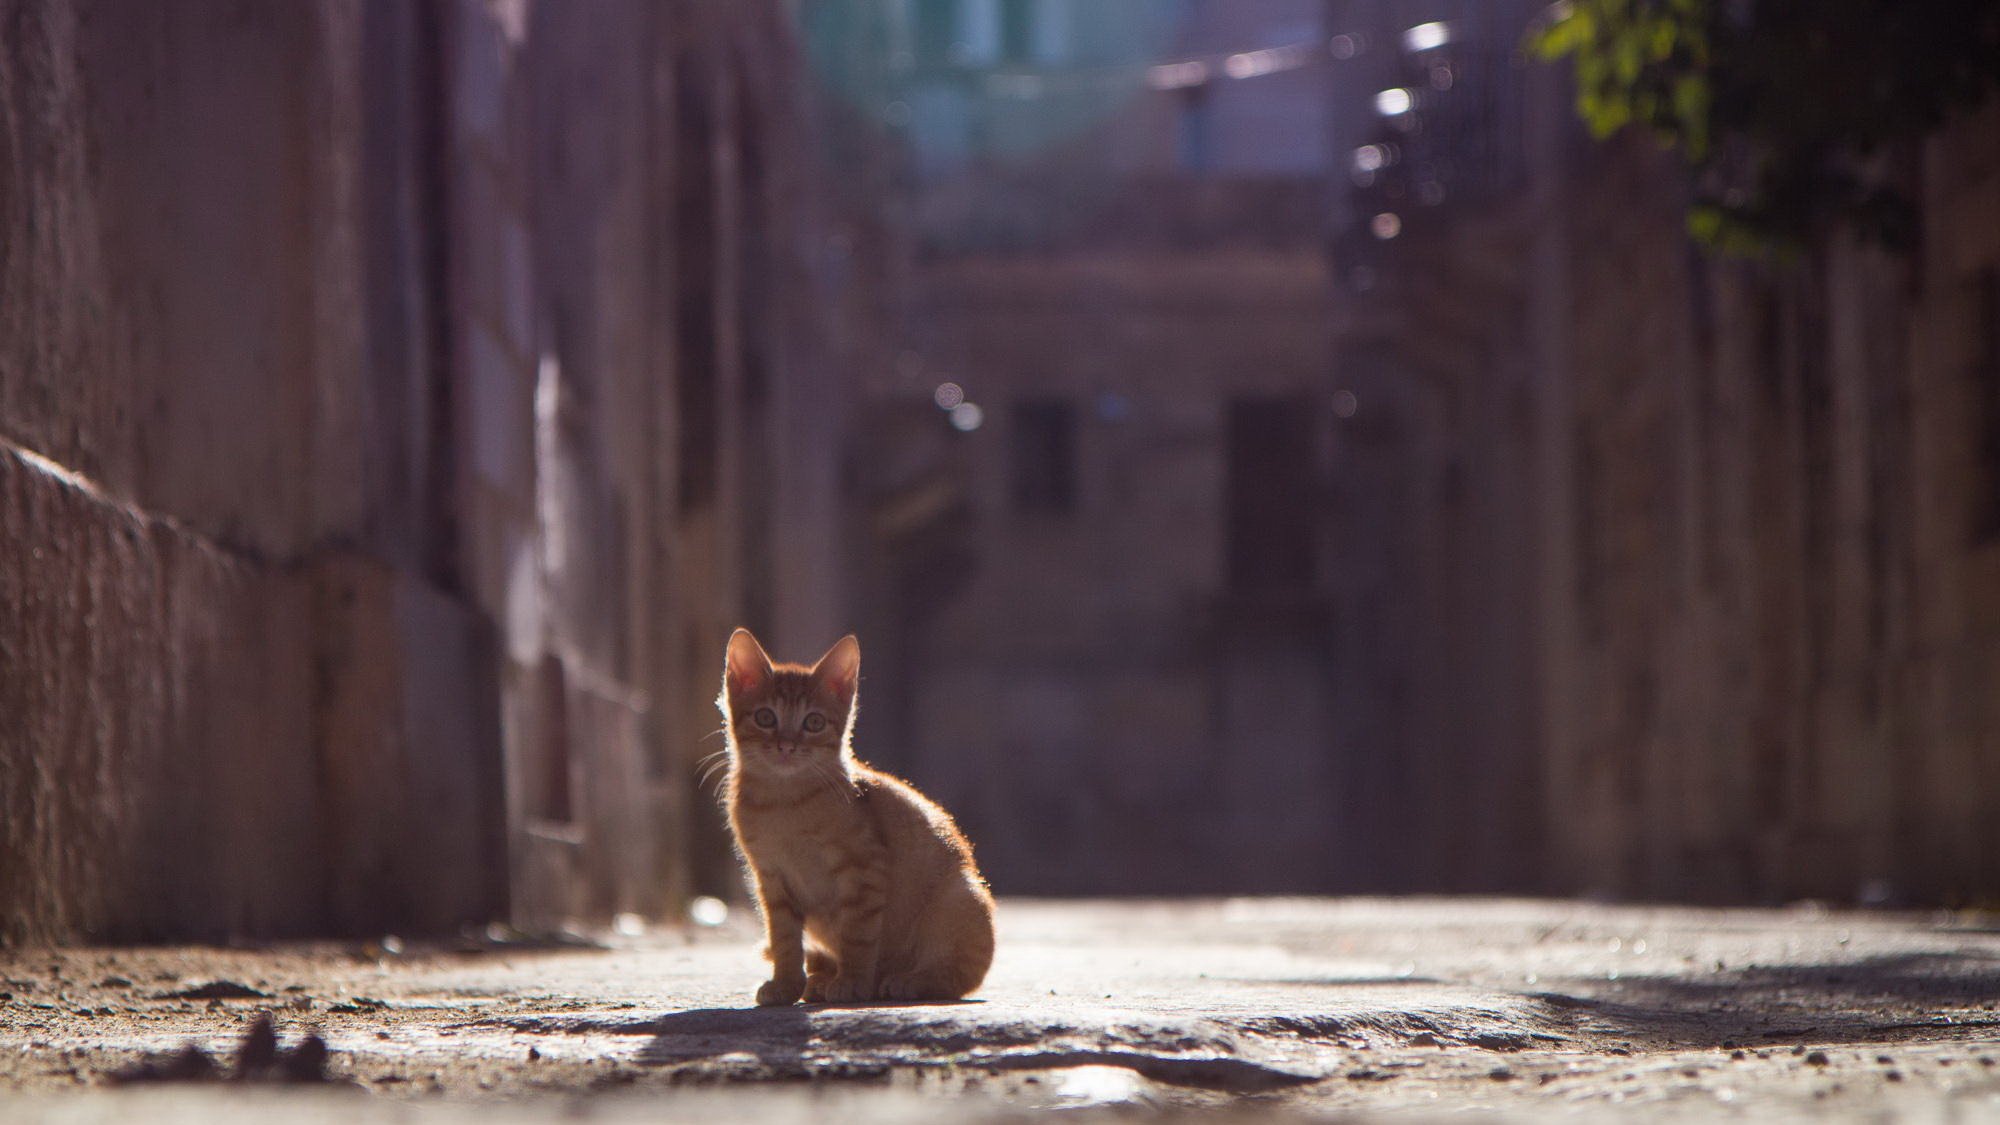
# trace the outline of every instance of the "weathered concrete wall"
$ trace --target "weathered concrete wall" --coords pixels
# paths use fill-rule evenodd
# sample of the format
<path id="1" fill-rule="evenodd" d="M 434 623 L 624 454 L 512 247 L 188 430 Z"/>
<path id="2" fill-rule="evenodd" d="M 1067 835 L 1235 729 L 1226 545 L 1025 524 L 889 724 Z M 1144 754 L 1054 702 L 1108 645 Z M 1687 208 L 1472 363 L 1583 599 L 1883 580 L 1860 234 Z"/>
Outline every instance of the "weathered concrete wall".
<path id="1" fill-rule="evenodd" d="M 353 13 L 329 4 L 248 10 L 25 2 L 7 5 L 0 108 L 0 421 L 16 500 L 1 527 L 16 593 L 0 626 L 9 639 L 7 733 L 0 771 L 10 809 L 6 927 L 15 935 L 275 932 L 324 925 L 311 580 L 295 565 L 323 542 L 369 538 L 364 512 L 393 517 L 393 503 L 366 501 L 368 446 L 400 435 L 360 425 L 376 388 L 359 378 L 356 233 L 363 220 L 342 165 L 360 146 L 351 93 Z"/>
<path id="2" fill-rule="evenodd" d="M 1384 285 L 1342 329 L 1350 369 L 1383 369 L 1343 441 L 1347 462 L 1401 496 L 1356 516 L 1387 533 L 1351 552 L 1349 604 L 1387 614 L 1360 644 L 1387 656 L 1361 665 L 1404 695 L 1355 700 L 1401 764 L 1376 790 L 1395 811 L 1378 823 L 1422 826 L 1385 861 L 1409 887 L 1493 886 L 1690 899 L 1858 898 L 1962 903 L 2000 889 L 1995 698 L 2000 698 L 1994 545 L 1977 520 L 2000 475 L 1984 400 L 1995 379 L 1989 303 L 2000 214 L 1996 110 L 1908 147 L 1924 164 L 1925 252 L 1902 260 L 1833 233 L 1796 264 L 1760 265 L 1703 258 L 1685 236 L 1683 175 L 1672 157 L 1637 137 L 1594 146 L 1570 123 L 1566 93 L 1542 76 L 1531 182 L 1519 196 L 1410 224 L 1384 260 Z"/>
<path id="3" fill-rule="evenodd" d="M 146 517 L 34 454 L 0 447 L 0 526 L 7 528 L 8 564 L 0 570 L 0 714 L 6 717 L 0 752 L 0 939 L 37 939 L 81 933 L 208 937 L 302 929 L 318 923 L 319 808 L 311 723 L 312 667 L 302 623 L 309 615 L 305 585 L 291 576 L 258 568 L 165 521 Z"/>
<path id="4" fill-rule="evenodd" d="M 1537 442 L 1528 408 L 1536 371 L 1523 359 L 1528 260 L 1519 210 L 1412 215 L 1384 255 L 1378 279 L 1338 314 L 1337 386 L 1353 396 L 1348 415 L 1331 421 L 1334 462 L 1329 511 L 1338 659 L 1328 682 L 1343 773 L 1335 800 L 1347 817 L 1339 847 L 1349 858 L 1344 875 L 1357 890 L 1510 890 L 1536 885 L 1542 869 L 1535 664 L 1526 658 L 1534 636 L 1532 568 L 1538 552 L 1528 514 L 1539 502 L 1528 476 Z"/>
<path id="5" fill-rule="evenodd" d="M 0 915 L 15 938 L 441 929 L 505 918 L 536 928 L 668 908 L 696 884 L 727 886 L 726 851 L 694 865 L 692 779 L 726 631 L 746 619 L 803 647 L 842 630 L 836 493 L 841 366 L 820 356 L 831 283 L 812 268 L 824 240 L 790 29 L 781 5 L 366 0 L 270 5 L 6 0 L 0 12 L 0 433 L 4 740 L 0 740 Z"/>
<path id="6" fill-rule="evenodd" d="M 1996 377 L 1979 278 L 2000 263 L 1991 231 L 2000 221 L 2000 113 L 1990 111 L 1924 142 L 1926 253 L 1904 261 L 1833 235 L 1794 268 L 1760 269 L 1693 258 L 1676 226 L 1678 199 L 1644 184 L 1672 183 L 1669 170 L 1635 147 L 1588 159 L 1568 191 L 1564 273 L 1577 302 L 1552 379 L 1574 431 L 1568 504 L 1544 511 L 1574 550 L 1568 580 L 1541 592 L 1570 626 L 1549 631 L 1546 657 L 1568 694 L 1548 699 L 1550 819 L 1566 882 L 1633 893 L 1741 898 L 1805 895 L 1965 901 L 2000 889 L 2000 776 L 1994 773 L 2000 642 L 1989 603 L 1998 573 L 1977 519 L 1997 466 L 1981 459 L 1983 387 Z M 1654 232 L 1607 255 L 1602 240 L 1614 229 Z"/>

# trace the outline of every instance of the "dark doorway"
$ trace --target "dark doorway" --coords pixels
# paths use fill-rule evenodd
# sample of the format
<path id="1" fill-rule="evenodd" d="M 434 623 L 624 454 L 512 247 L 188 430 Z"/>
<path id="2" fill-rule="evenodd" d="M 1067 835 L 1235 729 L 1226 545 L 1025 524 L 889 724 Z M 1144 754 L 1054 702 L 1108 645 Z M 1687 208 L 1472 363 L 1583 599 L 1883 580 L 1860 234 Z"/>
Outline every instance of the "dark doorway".
<path id="1" fill-rule="evenodd" d="M 1231 589 L 1242 594 L 1302 590 L 1312 586 L 1317 566 L 1312 500 L 1316 478 L 1312 418 L 1308 402 L 1299 397 L 1237 399 L 1229 405 L 1227 445 L 1228 469 L 1227 578 Z"/>

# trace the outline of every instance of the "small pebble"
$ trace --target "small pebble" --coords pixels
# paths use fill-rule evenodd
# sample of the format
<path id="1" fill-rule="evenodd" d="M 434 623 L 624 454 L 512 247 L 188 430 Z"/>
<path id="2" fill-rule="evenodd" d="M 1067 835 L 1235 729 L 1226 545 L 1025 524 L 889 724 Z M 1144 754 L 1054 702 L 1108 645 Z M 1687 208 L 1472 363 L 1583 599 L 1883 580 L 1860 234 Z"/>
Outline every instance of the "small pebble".
<path id="1" fill-rule="evenodd" d="M 1825 1052 L 1815 1050 L 1806 1055 L 1804 1060 L 1807 1065 L 1819 1067 L 1825 1067 L 1831 1062 Z"/>

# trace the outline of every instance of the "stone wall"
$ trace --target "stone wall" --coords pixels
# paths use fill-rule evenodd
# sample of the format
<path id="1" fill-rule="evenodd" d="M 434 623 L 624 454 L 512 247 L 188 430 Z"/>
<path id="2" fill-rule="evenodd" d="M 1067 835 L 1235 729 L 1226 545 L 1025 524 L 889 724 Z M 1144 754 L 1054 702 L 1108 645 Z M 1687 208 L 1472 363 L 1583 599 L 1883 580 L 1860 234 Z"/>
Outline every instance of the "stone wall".
<path id="1" fill-rule="evenodd" d="M 1630 147 L 1584 160 L 1562 195 L 1570 222 L 1554 230 L 1563 280 L 1576 304 L 1545 388 L 1570 420 L 1568 503 L 1550 503 L 1541 517 L 1572 550 L 1542 598 L 1559 626 L 1548 633 L 1551 822 L 1565 881 L 1634 893 L 1730 898 L 1808 895 L 1963 902 L 2000 891 L 2000 742 L 2000 643 L 1993 612 L 2000 567 L 1982 505 L 2000 475 L 1988 402 L 2000 373 L 1992 326 L 2000 201 L 2000 110 L 1905 146 L 1923 169 L 1924 251 L 1902 259 L 1834 232 L 1792 266 L 1762 267 L 1694 258 L 1675 228 L 1678 200 L 1655 189 L 1647 223 L 1634 224 L 1632 201 L 1649 199 L 1643 184 L 1675 182 L 1656 158 Z M 1605 232 L 1636 227 L 1656 233 L 1605 254 Z M 1582 189 L 1611 177 L 1621 190 Z"/>
<path id="2" fill-rule="evenodd" d="M 694 888 L 730 881 L 691 781 L 726 630 L 745 618 L 795 645 L 824 644 L 840 631 L 837 465 L 840 363 L 818 346 L 836 283 L 821 266 L 830 226 L 816 207 L 801 88 L 783 6 L 477 0 L 135 5 L 76 0 L 7 0 L 0 16 L 0 547 L 0 919 L 9 938 L 207 936 L 443 929 L 507 919 L 535 928 L 665 910 Z"/>
<path id="3" fill-rule="evenodd" d="M 1684 234 L 1684 172 L 1643 137 L 1590 143 L 1573 122 L 1561 82 L 1534 73 L 1527 185 L 1501 200 L 1413 218 L 1383 256 L 1383 285 L 1343 321 L 1342 350 L 1362 406 L 1336 439 L 1343 468 L 1395 499 L 1371 505 L 1357 488 L 1343 563 L 1354 690 L 1337 712 L 1383 746 L 1386 764 L 1365 802 L 1377 811 L 1362 847 L 1415 825 L 1379 859 L 1391 887 L 1480 887 L 1736 901 L 1802 897 L 1948 903 L 1990 899 L 1998 890 L 2000 636 L 1993 627 L 2000 564 L 1987 518 L 2000 487 L 1994 288 L 2000 209 L 2000 110 L 1903 145 L 1926 221 L 1922 251 L 1900 258 L 1834 231 L 1796 262 L 1743 262 L 1702 256 Z"/>

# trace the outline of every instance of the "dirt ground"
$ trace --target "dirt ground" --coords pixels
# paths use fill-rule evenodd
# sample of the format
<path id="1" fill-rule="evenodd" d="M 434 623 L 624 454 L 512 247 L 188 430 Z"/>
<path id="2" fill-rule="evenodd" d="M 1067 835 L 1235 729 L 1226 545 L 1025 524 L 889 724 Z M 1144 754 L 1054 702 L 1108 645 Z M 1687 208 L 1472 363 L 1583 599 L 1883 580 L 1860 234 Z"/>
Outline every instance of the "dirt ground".
<path id="1" fill-rule="evenodd" d="M 932 1121 L 947 1101 L 956 1120 L 1002 1120 L 1059 1107 L 1100 1116 L 1299 1117 L 1483 1111 L 1489 1116 L 1604 1115 L 1822 1119 L 1830 1115 L 2000 1122 L 2000 929 L 1992 916 L 1649 908 L 1556 901 L 1243 899 L 1220 902 L 1004 902 L 1000 961 L 974 1003 L 756 1011 L 747 1002 L 762 976 L 750 920 L 625 936 L 574 949 L 480 940 L 456 946 L 376 944 L 26 951 L 0 954 L 0 1120 L 64 1122 L 298 1119 L 509 1122 L 554 1119 Z M 268 1014 L 277 1043 L 249 1033 Z"/>

